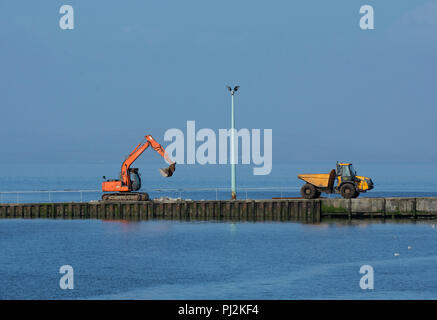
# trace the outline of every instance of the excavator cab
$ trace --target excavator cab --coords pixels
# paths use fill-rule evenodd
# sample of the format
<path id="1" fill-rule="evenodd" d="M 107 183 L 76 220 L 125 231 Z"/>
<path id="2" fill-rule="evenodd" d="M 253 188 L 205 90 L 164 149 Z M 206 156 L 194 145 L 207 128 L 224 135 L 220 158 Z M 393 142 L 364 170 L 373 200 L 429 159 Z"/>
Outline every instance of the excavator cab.
<path id="1" fill-rule="evenodd" d="M 137 191 L 141 189 L 141 180 L 138 168 L 129 168 L 129 173 L 131 184 L 131 191 Z"/>

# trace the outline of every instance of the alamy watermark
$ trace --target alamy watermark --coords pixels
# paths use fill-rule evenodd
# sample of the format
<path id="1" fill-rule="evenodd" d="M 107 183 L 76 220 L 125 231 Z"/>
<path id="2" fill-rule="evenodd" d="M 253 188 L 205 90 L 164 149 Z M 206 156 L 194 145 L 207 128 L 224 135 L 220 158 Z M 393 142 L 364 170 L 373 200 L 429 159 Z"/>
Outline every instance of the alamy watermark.
<path id="1" fill-rule="evenodd" d="M 169 129 L 165 132 L 164 141 L 172 142 L 165 148 L 171 159 L 180 164 L 199 164 L 203 165 L 208 164 L 239 164 L 241 159 L 241 164 L 253 164 L 253 175 L 268 175 L 272 170 L 272 129 L 250 129 L 243 128 L 238 130 L 234 129 L 219 129 L 217 135 L 214 130 L 207 128 L 202 128 L 196 132 L 196 125 L 195 121 L 187 121 L 186 128 L 186 133 L 179 129 L 175 128 Z M 231 137 L 233 132 L 235 144 L 232 149 Z M 239 151 L 241 146 L 241 158 Z"/>
<path id="2" fill-rule="evenodd" d="M 59 272 L 59 273 L 64 275 L 60 278 L 59 284 L 60 288 L 64 290 L 69 289 L 74 289 L 74 271 L 72 266 L 70 265 L 64 265 L 60 267 Z"/>
<path id="3" fill-rule="evenodd" d="M 361 278 L 359 284 L 361 289 L 366 290 L 370 289 L 371 290 L 375 289 L 374 288 L 374 270 L 372 266 L 368 265 L 362 265 L 360 269 L 360 274 L 364 274 Z"/>
<path id="4" fill-rule="evenodd" d="M 360 19 L 359 24 L 361 29 L 364 30 L 373 30 L 374 28 L 374 8 L 370 5 L 362 5 L 360 9 L 360 14 L 362 14 L 362 16 Z"/>
<path id="5" fill-rule="evenodd" d="M 59 13 L 62 15 L 59 21 L 59 27 L 64 30 L 74 30 L 74 8 L 70 5 L 62 5 L 59 10 Z M 359 13 L 362 15 L 359 21 L 360 28 L 363 30 L 374 30 L 374 8 L 370 5 L 362 5 L 360 8 Z"/>
<path id="6" fill-rule="evenodd" d="M 59 12 L 59 13 L 64 15 L 59 19 L 59 25 L 61 29 L 66 30 L 70 30 L 74 29 L 74 10 L 72 6 L 70 5 L 64 5 L 60 7 Z"/>

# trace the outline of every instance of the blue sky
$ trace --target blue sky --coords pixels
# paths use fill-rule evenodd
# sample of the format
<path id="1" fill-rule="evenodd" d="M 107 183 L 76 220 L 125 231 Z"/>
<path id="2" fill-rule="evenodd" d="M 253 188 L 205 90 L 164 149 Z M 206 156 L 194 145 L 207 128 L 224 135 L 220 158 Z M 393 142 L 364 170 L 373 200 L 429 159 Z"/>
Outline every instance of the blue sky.
<path id="1" fill-rule="evenodd" d="M 368 0 L 322 1 L 309 0 L 290 1 L 48 1 L 2 0 L 0 4 L 0 146 L 2 163 L 46 163 L 119 162 L 146 133 L 162 141 L 165 130 L 171 128 L 185 129 L 187 120 L 195 120 L 198 128 L 228 128 L 230 121 L 230 98 L 224 86 L 238 84 L 242 87 L 236 97 L 237 128 L 273 128 L 273 163 L 312 161 L 334 163 L 337 159 L 358 162 L 433 162 L 437 160 L 437 152 L 434 146 L 437 92 L 435 81 L 437 66 L 437 1 L 372 1 Z M 375 30 L 363 31 L 359 28 L 359 7 L 369 3 L 375 7 Z M 66 3 L 75 9 L 75 30 L 59 29 L 59 8 Z M 157 155 L 149 152 L 143 162 L 159 160 Z"/>

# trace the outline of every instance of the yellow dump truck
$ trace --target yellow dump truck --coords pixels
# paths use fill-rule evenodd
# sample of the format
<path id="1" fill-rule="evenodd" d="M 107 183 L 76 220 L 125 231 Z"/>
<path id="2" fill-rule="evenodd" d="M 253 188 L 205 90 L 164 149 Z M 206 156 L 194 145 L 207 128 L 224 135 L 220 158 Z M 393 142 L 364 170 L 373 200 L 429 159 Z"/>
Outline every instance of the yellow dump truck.
<path id="1" fill-rule="evenodd" d="M 329 174 L 299 174 L 297 177 L 307 183 L 301 187 L 301 196 L 306 199 L 314 199 L 320 197 L 322 192 L 329 193 L 340 193 L 343 198 L 349 199 L 358 197 L 360 193 L 368 191 L 374 188 L 373 182 L 369 177 L 357 176 L 355 171 L 351 163 L 341 163 L 337 162 L 336 170 L 333 169 Z"/>

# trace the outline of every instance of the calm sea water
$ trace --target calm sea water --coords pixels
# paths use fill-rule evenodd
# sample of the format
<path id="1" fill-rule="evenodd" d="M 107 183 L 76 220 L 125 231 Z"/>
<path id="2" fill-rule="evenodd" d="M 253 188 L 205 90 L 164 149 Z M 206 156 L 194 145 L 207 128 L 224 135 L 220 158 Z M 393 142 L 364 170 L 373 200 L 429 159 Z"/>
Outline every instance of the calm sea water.
<path id="1" fill-rule="evenodd" d="M 0 299 L 122 299 L 126 298 L 139 299 L 437 299 L 437 229 L 433 221 L 416 223 L 333 223 L 310 225 L 295 223 L 247 223 L 155 221 L 126 222 L 93 220 L 3 219 L 0 223 Z M 39 165 L 3 167 L 0 173 L 0 191 L 19 190 L 44 190 L 99 189 L 102 175 L 117 177 L 118 165 L 98 164 L 77 165 Z M 361 165 L 358 172 L 375 180 L 375 189 L 363 196 L 437 196 L 437 166 L 391 165 Z M 219 166 L 201 167 L 179 166 L 175 175 L 170 179 L 161 178 L 154 165 L 142 165 L 143 191 L 161 188 L 212 188 L 229 186 L 229 168 Z M 294 187 L 286 196 L 297 195 L 301 183 L 295 176 L 303 172 L 327 172 L 331 168 L 326 165 L 276 165 L 270 177 L 251 176 L 251 168 L 246 166 L 238 170 L 238 186 L 259 188 L 270 187 Z M 59 268 L 63 265 L 71 265 L 74 269 L 74 290 L 61 290 Z M 362 265 L 371 265 L 374 269 L 374 290 L 362 290 L 359 285 L 361 275 L 359 271 Z M 216 198 L 214 192 L 188 191 L 182 197 L 202 199 Z M 249 197 L 267 198 L 280 195 L 279 191 L 264 191 L 249 193 Z M 180 196 L 169 193 L 157 192 L 151 196 Z M 98 199 L 98 194 L 89 194 L 90 199 Z M 229 194 L 224 192 L 219 198 L 228 198 Z M 9 195 L 12 203 L 16 196 Z M 2 194 L 4 202 L 8 195 Z"/>
<path id="2" fill-rule="evenodd" d="M 437 299 L 437 250 L 436 246 L 437 230 L 432 223 L 408 224 L 379 223 L 306 225 L 295 223 L 232 223 L 147 221 L 126 223 L 92 220 L 0 220 L 0 299 L 72 299 L 76 298 L 97 299 L 340 299 Z M 59 286 L 61 265 L 71 265 L 74 270 L 74 290 L 62 290 Z M 362 265 L 371 265 L 374 269 L 374 290 L 362 290 L 359 285 L 361 275 L 359 271 Z"/>

